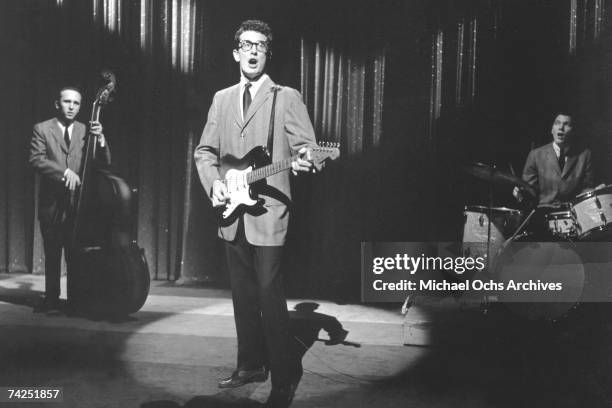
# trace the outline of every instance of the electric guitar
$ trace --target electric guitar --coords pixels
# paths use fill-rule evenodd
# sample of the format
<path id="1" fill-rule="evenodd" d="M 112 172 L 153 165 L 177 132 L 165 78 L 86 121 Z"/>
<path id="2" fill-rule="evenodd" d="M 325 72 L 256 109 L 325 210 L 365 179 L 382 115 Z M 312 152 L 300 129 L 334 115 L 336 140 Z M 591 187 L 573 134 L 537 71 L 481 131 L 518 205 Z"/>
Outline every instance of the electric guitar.
<path id="1" fill-rule="evenodd" d="M 300 154 L 272 163 L 266 146 L 257 146 L 242 158 L 238 159 L 231 155 L 223 156 L 220 161 L 219 171 L 228 192 L 229 198 L 224 205 L 218 206 L 219 216 L 219 223 L 223 226 L 231 224 L 238 215 L 245 209 L 263 203 L 257 197 L 251 186 L 275 174 L 291 169 L 291 163 L 297 159 Z M 339 144 L 324 143 L 316 147 L 310 148 L 311 158 L 314 167 L 318 172 L 322 169 L 325 161 L 334 160 L 340 155 Z"/>

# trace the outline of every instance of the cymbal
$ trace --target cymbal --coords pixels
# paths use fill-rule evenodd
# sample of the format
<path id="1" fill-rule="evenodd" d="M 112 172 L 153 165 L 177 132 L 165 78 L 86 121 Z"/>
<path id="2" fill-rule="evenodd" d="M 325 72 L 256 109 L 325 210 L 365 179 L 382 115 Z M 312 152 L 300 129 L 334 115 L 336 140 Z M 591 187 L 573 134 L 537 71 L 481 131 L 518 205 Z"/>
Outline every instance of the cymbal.
<path id="1" fill-rule="evenodd" d="M 462 170 L 466 173 L 480 179 L 487 181 L 487 182 L 521 188 L 533 197 L 536 196 L 535 190 L 528 184 L 520 178 L 514 175 L 507 173 L 485 164 L 477 162 L 462 166 Z"/>

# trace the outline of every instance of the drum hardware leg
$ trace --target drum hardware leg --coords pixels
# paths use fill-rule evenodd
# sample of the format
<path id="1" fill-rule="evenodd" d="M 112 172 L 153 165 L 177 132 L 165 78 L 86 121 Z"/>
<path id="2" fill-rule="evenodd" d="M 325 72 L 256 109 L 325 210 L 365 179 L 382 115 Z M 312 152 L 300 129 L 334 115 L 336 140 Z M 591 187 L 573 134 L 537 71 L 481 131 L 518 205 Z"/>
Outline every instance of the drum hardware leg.
<path id="1" fill-rule="evenodd" d="M 481 304 L 481 310 L 482 314 L 486 316 L 489 312 L 489 305 L 488 303 L 485 303 Z"/>
<path id="2" fill-rule="evenodd" d="M 482 299 L 480 306 L 481 307 L 481 311 L 484 315 L 488 314 L 491 308 L 491 304 L 497 302 L 498 300 L 496 296 L 484 295 L 483 294 Z"/>
<path id="3" fill-rule="evenodd" d="M 401 313 L 402 315 L 406 315 L 408 311 L 408 310 L 414 303 L 409 294 L 404 302 L 401 308 Z"/>
<path id="4" fill-rule="evenodd" d="M 534 214 L 535 213 L 535 209 L 533 209 L 523 222 L 521 224 L 511 237 L 509 238 L 507 242 L 512 240 L 518 235 L 522 232 L 522 230 L 528 223 L 531 218 Z"/>
<path id="5" fill-rule="evenodd" d="M 487 268 L 489 268 L 490 257 L 491 239 L 491 225 L 493 217 L 492 216 L 493 194 L 493 187 L 491 183 L 489 185 L 489 196 L 488 217 L 487 240 L 487 247 L 486 256 Z"/>
<path id="6" fill-rule="evenodd" d="M 598 209 L 601 209 L 602 208 L 601 203 L 598 197 L 595 197 L 594 201 Z"/>

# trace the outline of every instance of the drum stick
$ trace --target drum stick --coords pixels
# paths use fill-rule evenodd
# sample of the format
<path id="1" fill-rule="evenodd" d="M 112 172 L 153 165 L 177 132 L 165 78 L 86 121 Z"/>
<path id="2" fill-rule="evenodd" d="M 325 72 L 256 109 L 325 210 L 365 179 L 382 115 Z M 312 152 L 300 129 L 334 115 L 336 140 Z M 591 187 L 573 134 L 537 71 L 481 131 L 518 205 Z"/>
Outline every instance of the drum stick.
<path id="1" fill-rule="evenodd" d="M 516 173 L 512 164 L 512 162 L 507 163 L 509 164 L 510 171 L 513 176 L 516 176 Z M 521 195 L 517 196 L 519 197 L 515 197 L 519 203 L 523 201 L 524 197 Z M 522 190 L 523 189 L 519 186 L 516 187 L 520 190 Z"/>
<path id="2" fill-rule="evenodd" d="M 535 209 L 533 209 L 523 222 L 521 224 L 515 232 L 506 242 L 510 242 L 511 241 L 520 233 L 523 228 L 529 221 L 535 212 Z"/>

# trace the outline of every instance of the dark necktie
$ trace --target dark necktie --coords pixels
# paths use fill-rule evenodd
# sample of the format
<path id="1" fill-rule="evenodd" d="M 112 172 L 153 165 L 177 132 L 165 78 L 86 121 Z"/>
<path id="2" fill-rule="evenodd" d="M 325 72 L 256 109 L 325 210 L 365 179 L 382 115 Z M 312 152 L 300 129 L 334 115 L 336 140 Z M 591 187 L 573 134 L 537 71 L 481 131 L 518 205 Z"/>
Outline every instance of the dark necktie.
<path id="1" fill-rule="evenodd" d="M 64 139 L 67 146 L 68 147 L 70 147 L 70 136 L 68 130 L 68 126 L 66 126 L 64 130 Z"/>
<path id="2" fill-rule="evenodd" d="M 561 171 L 563 171 L 566 159 L 566 155 L 564 151 L 564 149 L 560 149 L 560 152 L 558 160 L 559 166 Z"/>
<path id="3" fill-rule="evenodd" d="M 247 112 L 252 101 L 251 95 L 249 90 L 252 84 L 248 81 L 245 85 L 244 89 L 243 100 L 243 119 L 246 120 L 246 118 Z"/>

